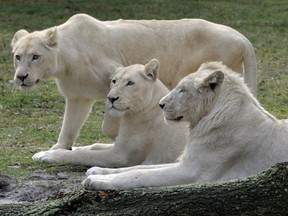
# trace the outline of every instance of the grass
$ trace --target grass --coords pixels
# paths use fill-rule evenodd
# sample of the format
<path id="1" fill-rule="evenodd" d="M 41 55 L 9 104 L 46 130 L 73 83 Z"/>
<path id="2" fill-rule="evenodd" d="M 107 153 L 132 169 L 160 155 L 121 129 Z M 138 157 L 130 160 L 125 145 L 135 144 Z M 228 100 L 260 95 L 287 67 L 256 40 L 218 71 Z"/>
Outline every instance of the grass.
<path id="1" fill-rule="evenodd" d="M 101 20 L 111 20 L 120 18 L 129 19 L 163 19 L 202 18 L 233 27 L 245 35 L 254 45 L 257 57 L 259 78 L 258 79 L 258 97 L 263 106 L 270 112 L 280 118 L 288 117 L 287 99 L 288 87 L 288 69 L 287 62 L 288 50 L 287 46 L 288 42 L 288 2 L 283 0 L 257 0 L 253 1 L 245 0 L 241 1 L 227 0 L 212 1 L 172 0 L 141 0 L 137 1 L 119 0 L 101 0 L 97 1 L 89 0 L 60 0 L 36 0 L 32 1 L 16 0 L 0 0 L 0 129 L 0 173 L 14 177 L 25 176 L 36 171 L 46 171 L 57 172 L 58 168 L 63 170 L 63 166 L 50 165 L 33 161 L 30 157 L 38 151 L 48 149 L 56 142 L 60 130 L 64 108 L 64 100 L 58 92 L 53 80 L 44 81 L 35 92 L 21 92 L 8 81 L 13 79 L 14 73 L 10 43 L 14 33 L 19 29 L 24 28 L 29 31 L 39 30 L 61 24 L 75 13 L 87 13 Z M 110 142 L 101 132 L 101 123 L 103 116 L 103 103 L 99 102 L 94 107 L 89 119 L 85 124 L 77 141 L 77 145 L 91 144 L 97 142 Z"/>

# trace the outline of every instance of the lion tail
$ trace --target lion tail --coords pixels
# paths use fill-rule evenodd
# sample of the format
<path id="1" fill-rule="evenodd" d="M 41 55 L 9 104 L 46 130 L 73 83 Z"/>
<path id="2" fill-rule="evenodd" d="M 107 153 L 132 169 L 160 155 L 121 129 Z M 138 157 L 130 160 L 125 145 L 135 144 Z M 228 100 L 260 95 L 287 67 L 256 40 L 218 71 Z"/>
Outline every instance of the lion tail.
<path id="1" fill-rule="evenodd" d="M 253 46 L 249 40 L 247 39 L 248 42 L 246 46 L 246 53 L 245 53 L 243 61 L 244 65 L 244 79 L 254 96 L 256 96 L 257 88 L 257 66 L 256 57 Z"/>

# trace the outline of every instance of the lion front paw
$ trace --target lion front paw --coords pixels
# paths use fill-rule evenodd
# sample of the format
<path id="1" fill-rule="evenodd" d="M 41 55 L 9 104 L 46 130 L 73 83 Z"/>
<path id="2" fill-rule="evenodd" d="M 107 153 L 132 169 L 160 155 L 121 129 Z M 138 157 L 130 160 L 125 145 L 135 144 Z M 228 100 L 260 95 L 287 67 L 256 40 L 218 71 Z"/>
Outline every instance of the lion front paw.
<path id="1" fill-rule="evenodd" d="M 42 151 L 37 153 L 32 156 L 32 159 L 40 162 L 57 163 L 62 162 L 59 159 L 59 158 L 56 153 L 59 153 L 59 150 L 49 150 L 47 151 Z M 66 151 L 68 150 L 63 150 Z"/>
<path id="2" fill-rule="evenodd" d="M 111 169 L 107 168 L 95 167 L 97 166 L 93 167 L 87 170 L 86 173 L 87 176 L 94 175 L 103 175 L 110 174 L 109 170 Z"/>
<path id="3" fill-rule="evenodd" d="M 82 183 L 82 185 L 86 188 L 84 189 L 91 190 L 106 190 L 110 189 L 111 190 L 115 190 L 119 189 L 118 187 L 112 184 L 112 180 L 109 176 L 93 175 L 89 175 Z"/>

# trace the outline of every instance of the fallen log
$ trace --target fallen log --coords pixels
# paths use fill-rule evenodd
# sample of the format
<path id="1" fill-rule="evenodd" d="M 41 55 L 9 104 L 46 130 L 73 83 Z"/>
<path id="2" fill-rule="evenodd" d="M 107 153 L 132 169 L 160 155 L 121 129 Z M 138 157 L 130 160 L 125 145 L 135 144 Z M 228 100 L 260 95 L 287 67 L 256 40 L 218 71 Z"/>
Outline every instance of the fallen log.
<path id="1" fill-rule="evenodd" d="M 213 184 L 193 184 L 180 186 L 151 188 L 144 188 L 131 190 L 113 191 L 99 191 L 93 192 L 84 190 L 73 194 L 65 194 L 64 197 L 59 196 L 58 199 L 22 204 L 4 205 L 0 206 L 0 215 L 94 215 L 186 215 L 274 215 L 288 215 L 288 162 L 284 163 L 279 163 L 263 172 L 257 175 L 241 180 L 236 180 Z"/>

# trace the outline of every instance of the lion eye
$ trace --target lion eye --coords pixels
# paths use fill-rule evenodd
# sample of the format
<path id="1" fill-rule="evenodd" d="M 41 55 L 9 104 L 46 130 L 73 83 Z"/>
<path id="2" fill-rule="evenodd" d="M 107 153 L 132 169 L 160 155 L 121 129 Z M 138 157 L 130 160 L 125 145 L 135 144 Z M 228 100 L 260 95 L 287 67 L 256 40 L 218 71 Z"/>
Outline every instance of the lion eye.
<path id="1" fill-rule="evenodd" d="M 114 79 L 111 81 L 114 85 L 116 82 L 116 80 Z"/>
<path id="2" fill-rule="evenodd" d="M 186 91 L 187 90 L 183 88 L 179 90 L 179 93 L 185 93 Z"/>
<path id="3" fill-rule="evenodd" d="M 127 85 L 125 86 L 133 86 L 135 83 L 132 81 L 128 81 Z"/>
<path id="4" fill-rule="evenodd" d="M 15 55 L 16 60 L 20 61 L 21 57 L 19 55 Z"/>
<path id="5" fill-rule="evenodd" d="M 33 61 L 38 60 L 40 56 L 38 55 L 33 55 L 32 60 Z"/>

